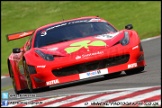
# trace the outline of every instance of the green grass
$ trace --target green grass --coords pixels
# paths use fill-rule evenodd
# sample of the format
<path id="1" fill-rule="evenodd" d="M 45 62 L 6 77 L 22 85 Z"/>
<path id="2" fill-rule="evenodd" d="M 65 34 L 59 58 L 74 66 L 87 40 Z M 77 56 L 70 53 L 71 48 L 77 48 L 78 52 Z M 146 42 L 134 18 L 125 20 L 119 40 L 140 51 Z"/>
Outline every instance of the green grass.
<path id="1" fill-rule="evenodd" d="M 103 1 L 50 1 L 2 1 L 1 4 L 1 43 L 2 41 L 1 48 L 1 74 L 5 74 L 8 73 L 7 66 L 7 58 L 10 54 L 13 48 L 22 46 L 23 44 L 28 38 L 26 38 L 9 42 L 6 41 L 6 34 L 9 34 L 22 31 L 34 29 L 43 25 L 46 24 L 62 20 L 63 18 L 65 19 L 69 19 L 84 16 L 93 16 L 98 15 L 103 18 L 107 20 L 114 25 L 118 29 L 123 29 L 126 24 L 131 23 L 134 25 L 134 30 L 138 31 L 139 35 L 141 39 L 149 37 L 156 36 L 161 34 L 161 10 L 160 12 L 161 6 L 161 2 L 159 1 Z"/>

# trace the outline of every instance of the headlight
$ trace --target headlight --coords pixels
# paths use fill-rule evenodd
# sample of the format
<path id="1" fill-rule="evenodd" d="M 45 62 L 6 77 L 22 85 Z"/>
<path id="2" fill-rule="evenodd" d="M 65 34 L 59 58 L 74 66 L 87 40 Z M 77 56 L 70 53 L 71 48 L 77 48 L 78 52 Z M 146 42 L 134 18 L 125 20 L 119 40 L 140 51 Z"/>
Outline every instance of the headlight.
<path id="1" fill-rule="evenodd" d="M 35 50 L 36 53 L 44 59 L 48 61 L 50 61 L 54 60 L 54 56 L 49 54 L 46 54 L 39 50 Z"/>
<path id="2" fill-rule="evenodd" d="M 129 36 L 128 32 L 124 32 L 124 37 L 120 42 L 123 46 L 127 45 L 129 42 Z"/>

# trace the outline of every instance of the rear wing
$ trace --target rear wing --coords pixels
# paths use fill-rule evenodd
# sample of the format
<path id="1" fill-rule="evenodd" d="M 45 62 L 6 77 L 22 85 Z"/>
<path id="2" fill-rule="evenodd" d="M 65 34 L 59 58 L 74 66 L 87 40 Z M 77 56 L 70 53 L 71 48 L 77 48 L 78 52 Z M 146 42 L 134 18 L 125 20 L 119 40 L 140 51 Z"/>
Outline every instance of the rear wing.
<path id="1" fill-rule="evenodd" d="M 7 35 L 7 39 L 8 41 L 15 40 L 29 36 L 33 34 L 35 30 L 28 30 L 30 31 L 21 32 L 10 34 Z"/>

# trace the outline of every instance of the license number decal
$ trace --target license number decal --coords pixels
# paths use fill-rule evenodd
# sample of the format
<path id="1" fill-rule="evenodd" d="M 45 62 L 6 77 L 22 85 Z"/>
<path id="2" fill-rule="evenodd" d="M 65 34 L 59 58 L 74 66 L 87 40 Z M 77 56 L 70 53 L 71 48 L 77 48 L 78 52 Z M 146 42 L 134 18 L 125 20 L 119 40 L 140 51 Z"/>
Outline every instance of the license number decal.
<path id="1" fill-rule="evenodd" d="M 108 74 L 108 69 L 106 67 L 105 69 L 97 70 L 92 71 L 84 73 L 79 74 L 80 79 L 89 78 L 90 77 L 97 76 L 101 75 Z"/>

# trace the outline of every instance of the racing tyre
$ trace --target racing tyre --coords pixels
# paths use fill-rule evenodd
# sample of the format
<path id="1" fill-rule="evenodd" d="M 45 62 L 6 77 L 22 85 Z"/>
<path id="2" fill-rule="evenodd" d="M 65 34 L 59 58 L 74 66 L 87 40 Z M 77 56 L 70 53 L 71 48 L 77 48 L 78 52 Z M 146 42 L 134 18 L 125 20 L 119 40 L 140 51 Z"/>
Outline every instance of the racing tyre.
<path id="1" fill-rule="evenodd" d="M 128 75 L 130 75 L 142 72 L 144 69 L 144 67 L 140 67 L 138 68 L 127 70 L 125 70 L 125 73 Z"/>
<path id="2" fill-rule="evenodd" d="M 14 78 L 12 67 L 10 64 L 10 69 L 9 72 L 10 70 L 10 75 L 12 82 L 13 87 L 16 94 L 19 94 L 21 92 L 17 90 L 16 85 Z"/>
<path id="3" fill-rule="evenodd" d="M 31 93 L 34 92 L 33 85 L 32 87 L 32 82 L 30 78 L 29 70 L 28 65 L 27 66 L 25 59 L 24 62 L 24 68 L 26 76 L 26 77 L 28 88 Z"/>
<path id="4" fill-rule="evenodd" d="M 117 72 L 109 74 L 104 75 L 105 78 L 111 78 L 119 76 L 122 72 L 120 71 L 118 72 Z"/>
<path id="5" fill-rule="evenodd" d="M 47 87 L 43 87 L 39 90 L 43 91 L 41 90 L 46 91 L 47 91 L 51 88 L 48 86 Z"/>

